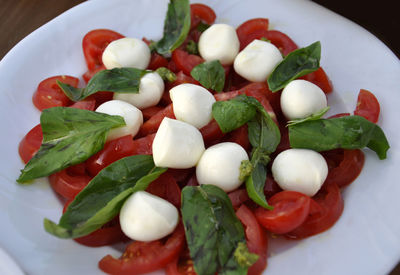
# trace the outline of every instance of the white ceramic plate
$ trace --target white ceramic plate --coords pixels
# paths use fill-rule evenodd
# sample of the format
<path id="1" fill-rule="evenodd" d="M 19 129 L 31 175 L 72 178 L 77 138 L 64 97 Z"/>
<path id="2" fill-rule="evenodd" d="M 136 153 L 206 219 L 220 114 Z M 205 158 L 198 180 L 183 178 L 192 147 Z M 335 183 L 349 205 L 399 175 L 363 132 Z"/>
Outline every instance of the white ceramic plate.
<path id="1" fill-rule="evenodd" d="M 398 125 L 400 100 L 400 63 L 393 53 L 381 42 L 359 26 L 309 1 L 294 0 L 210 1 L 203 1 L 213 7 L 217 14 L 218 21 L 236 26 L 247 19 L 257 17 L 269 17 L 272 28 L 286 32 L 299 46 L 306 46 L 317 40 L 322 42 L 322 58 L 321 63 L 333 82 L 335 90 L 329 99 L 334 111 L 353 111 L 359 88 L 369 89 L 375 93 L 381 104 L 380 126 L 385 130 L 391 145 L 387 160 L 379 161 L 375 154 L 367 150 L 364 170 L 357 180 L 344 191 L 345 207 L 343 215 L 336 225 L 327 232 L 299 242 L 272 241 L 267 274 L 274 274 L 383 274 L 389 272 L 400 258 L 400 222 L 398 214 L 400 209 L 400 188 L 397 171 L 400 166 L 400 152 L 399 148 L 400 132 Z M 92 249 L 81 246 L 72 241 L 57 239 L 43 231 L 42 221 L 44 217 L 57 221 L 60 216 L 62 206 L 44 179 L 26 187 L 16 184 L 15 180 L 23 166 L 17 152 L 18 143 L 27 132 L 38 123 L 40 114 L 31 103 L 32 94 L 40 81 L 52 75 L 65 74 L 79 76 L 86 71 L 81 46 L 81 39 L 89 30 L 97 28 L 109 28 L 131 37 L 160 39 L 167 4 L 166 0 L 141 1 L 122 0 L 118 1 L 94 0 L 82 4 L 66 12 L 29 35 L 8 53 L 0 63 L 0 115 L 2 134 L 0 138 L 0 218 L 1 224 L 0 245 L 11 254 L 28 274 L 102 274 L 97 268 L 97 261 L 109 253 L 118 257 L 121 253 L 110 247 Z"/>

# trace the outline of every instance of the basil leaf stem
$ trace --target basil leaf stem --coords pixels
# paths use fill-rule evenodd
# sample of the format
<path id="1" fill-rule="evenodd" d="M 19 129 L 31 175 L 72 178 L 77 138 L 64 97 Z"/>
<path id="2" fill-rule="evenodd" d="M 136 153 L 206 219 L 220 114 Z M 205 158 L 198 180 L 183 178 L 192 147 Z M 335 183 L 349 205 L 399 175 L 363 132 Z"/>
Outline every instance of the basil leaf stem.
<path id="1" fill-rule="evenodd" d="M 37 178 L 47 176 L 61 170 L 84 161 L 104 147 L 106 137 L 110 129 L 118 127 L 124 126 L 125 122 L 123 118 L 119 116 L 111 116 L 106 114 L 93 112 L 91 111 L 65 107 L 56 107 L 43 110 L 40 118 L 43 134 L 43 142 L 39 150 L 26 165 L 17 181 L 21 183 L 24 183 Z"/>
<path id="2" fill-rule="evenodd" d="M 164 28 L 163 35 L 162 39 L 155 44 L 155 48 L 158 53 L 163 55 L 168 54 L 180 46 L 185 40 L 190 29 L 191 19 L 190 8 L 190 4 L 188 0 L 170 0 L 168 7 L 167 14 L 164 23 Z"/>
<path id="3" fill-rule="evenodd" d="M 134 68 L 115 68 L 110 70 L 104 70 L 100 71 L 93 76 L 90 80 L 85 88 L 76 88 L 70 85 L 57 81 L 58 85 L 69 98 L 74 101 L 79 101 L 97 92 L 102 91 L 106 91 L 124 93 L 139 93 L 140 81 L 141 77 L 147 73 L 147 71 Z"/>
<path id="4" fill-rule="evenodd" d="M 196 80 L 200 82 L 201 85 L 207 89 L 210 89 L 219 92 L 223 90 L 225 82 L 225 71 L 219 60 L 215 60 L 213 61 L 205 62 L 194 67 L 191 72 L 191 76 Z"/>
<path id="5" fill-rule="evenodd" d="M 289 125 L 289 140 L 292 148 L 306 148 L 318 151 L 324 151 L 338 148 L 349 149 L 359 149 L 367 147 L 376 152 L 380 159 L 385 159 L 387 151 L 390 147 L 385 135 L 381 128 L 377 125 L 360 116 L 347 116 L 343 117 L 328 119 L 323 119 L 307 121 L 293 125 Z"/>
<path id="6" fill-rule="evenodd" d="M 291 81 L 297 78 L 317 70 L 319 68 L 319 64 L 321 55 L 321 45 L 319 41 L 318 41 L 306 47 L 298 49 L 290 53 L 278 64 L 270 75 L 267 81 L 269 88 L 273 93 L 283 88 Z"/>
<path id="7" fill-rule="evenodd" d="M 156 179 L 168 169 L 155 167 L 152 156 L 146 155 L 136 155 L 121 159 L 111 164 L 99 172 L 79 194 L 78 194 L 62 216 L 58 224 L 46 219 L 44 221 L 45 230 L 49 233 L 60 238 L 75 238 L 87 235 L 96 230 L 116 216 L 119 212 L 125 200 L 133 193 L 140 190 L 145 190 L 150 183 Z"/>

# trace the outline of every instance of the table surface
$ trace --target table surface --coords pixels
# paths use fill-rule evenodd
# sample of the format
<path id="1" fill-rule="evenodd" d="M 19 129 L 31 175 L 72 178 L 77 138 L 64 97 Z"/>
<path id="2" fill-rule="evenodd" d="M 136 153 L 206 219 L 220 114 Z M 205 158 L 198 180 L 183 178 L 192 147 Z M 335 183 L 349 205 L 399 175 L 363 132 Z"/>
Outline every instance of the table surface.
<path id="1" fill-rule="evenodd" d="M 0 7 L 0 33 L 2 37 L 0 43 L 0 59 L 16 44 L 23 38 L 30 33 L 66 10 L 84 1 L 81 0 L 60 0 L 56 1 L 52 0 L 2 0 L 2 4 Z M 381 5 L 377 5 L 372 1 L 362 1 L 353 0 L 351 5 L 342 3 L 344 1 L 328 0 L 314 0 L 314 1 L 346 17 L 367 29 L 381 40 L 400 58 L 400 40 L 398 34 L 400 27 L 400 20 L 397 11 L 394 7 L 396 1 L 383 0 Z M 400 275 L 400 264 L 389 274 L 392 275 Z"/>

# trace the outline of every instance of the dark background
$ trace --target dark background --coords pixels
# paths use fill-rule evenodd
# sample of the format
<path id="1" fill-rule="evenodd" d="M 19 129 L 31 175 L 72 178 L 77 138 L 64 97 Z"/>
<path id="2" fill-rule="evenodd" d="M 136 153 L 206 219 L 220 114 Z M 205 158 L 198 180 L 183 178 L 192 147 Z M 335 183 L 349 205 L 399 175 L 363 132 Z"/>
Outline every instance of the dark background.
<path id="1" fill-rule="evenodd" d="M 82 2 L 81 0 L 1 0 L 0 11 L 0 59 L 17 43 L 27 35 L 45 23 L 49 21 L 66 10 Z M 393 0 L 368 1 L 350 0 L 345 1 L 341 0 L 315 0 L 313 1 L 355 22 L 371 32 L 387 45 L 399 58 L 400 56 L 400 20 L 399 9 L 395 8 L 397 1 Z M 389 274 L 392 275 L 400 275 L 400 264 Z"/>

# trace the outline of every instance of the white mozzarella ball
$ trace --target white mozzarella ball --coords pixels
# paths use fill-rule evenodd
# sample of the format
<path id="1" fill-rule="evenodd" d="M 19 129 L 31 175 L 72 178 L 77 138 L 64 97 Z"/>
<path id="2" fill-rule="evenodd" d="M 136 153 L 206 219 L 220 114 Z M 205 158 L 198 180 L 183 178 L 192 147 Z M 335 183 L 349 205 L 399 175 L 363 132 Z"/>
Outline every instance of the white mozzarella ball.
<path id="1" fill-rule="evenodd" d="M 177 120 L 168 118 L 164 118 L 160 125 L 153 142 L 152 147 L 154 161 L 157 167 L 161 167 L 176 168 L 181 169 L 193 167 L 196 165 L 205 149 L 203 138 L 199 130 L 190 124 Z"/>
<path id="2" fill-rule="evenodd" d="M 140 109 L 143 109 L 148 107 L 157 105 L 161 98 L 164 91 L 164 82 L 158 73 L 152 72 L 153 73 L 148 73 L 143 76 L 140 81 L 139 92 L 137 93 L 114 93 L 113 99 L 125 101 L 135 106 Z"/>
<path id="3" fill-rule="evenodd" d="M 170 97 L 172 101 L 173 105 L 173 109 L 176 119 L 183 121 L 192 125 L 197 128 L 201 128 L 206 125 L 211 121 L 212 117 L 212 104 L 216 101 L 213 95 L 206 89 L 198 85 L 190 84 L 182 84 L 175 87 L 170 90 Z"/>
<path id="4" fill-rule="evenodd" d="M 227 192 L 231 191 L 239 187 L 243 182 L 239 179 L 241 162 L 249 159 L 246 150 L 236 143 L 228 142 L 223 142 L 209 147 L 203 154 L 196 168 L 196 176 L 199 184 L 209 184 L 217 186 Z"/>
<path id="5" fill-rule="evenodd" d="M 327 101 L 325 93 L 316 85 L 311 82 L 304 80 L 297 79 L 290 82 L 283 90 L 281 96 L 281 107 L 282 111 L 286 118 L 290 120 L 304 118 L 309 116 L 319 111 L 327 106 Z"/>
<path id="6" fill-rule="evenodd" d="M 139 39 L 133 38 L 122 38 L 111 42 L 105 49 L 103 53 L 102 58 L 103 63 L 107 69 L 119 68 L 122 67 L 129 67 L 141 69 L 146 69 L 149 64 L 151 56 L 150 50 L 146 43 Z"/>
<path id="7" fill-rule="evenodd" d="M 223 65 L 228 65 L 232 64 L 235 58 L 239 51 L 240 43 L 236 33 L 236 31 L 233 27 L 226 24 L 216 24 L 212 25 L 200 35 L 198 46 L 201 57 L 207 61 L 219 60 Z"/>
<path id="8" fill-rule="evenodd" d="M 255 82 L 264 82 L 274 69 L 283 59 L 282 55 L 278 48 L 271 43 L 264 41 L 258 40 L 254 40 L 244 48 L 236 57 L 234 63 L 234 68 L 237 73 L 244 78 L 250 81 Z"/>
<path id="9" fill-rule="evenodd" d="M 178 211 L 175 206 L 165 200 L 144 191 L 137 191 L 126 200 L 121 209 L 119 217 L 122 231 L 130 238 L 139 241 L 152 241 L 157 240 L 166 236 L 173 232 L 178 223 L 179 217 Z"/>
<path id="10" fill-rule="evenodd" d="M 275 180 L 282 189 L 300 192 L 309 196 L 315 195 L 321 187 L 327 177 L 328 171 L 328 167 L 326 161 L 322 155 L 315 151 L 307 149 L 289 149 L 280 153 L 275 159 L 272 165 L 272 173 Z"/>
<path id="11" fill-rule="evenodd" d="M 104 103 L 99 106 L 96 110 L 96 112 L 104 113 L 110 115 L 118 115 L 124 118 L 126 125 L 122 127 L 117 128 L 110 130 L 107 137 L 107 141 L 115 139 L 126 135 L 130 135 L 135 136 L 139 130 L 139 129 L 143 123 L 143 117 L 142 113 L 139 109 L 132 105 L 126 102 L 119 100 L 112 100 Z"/>

